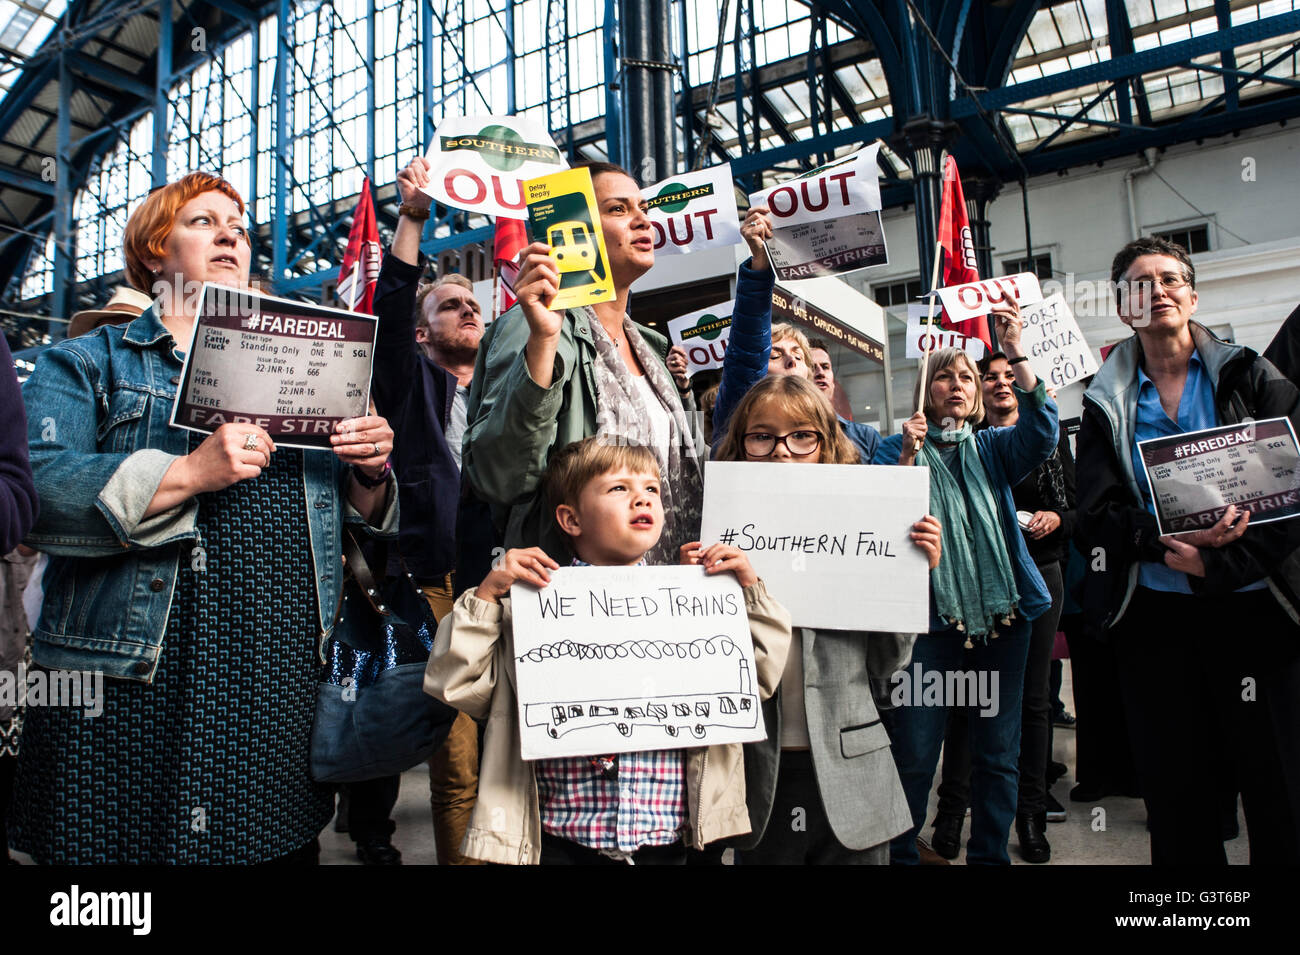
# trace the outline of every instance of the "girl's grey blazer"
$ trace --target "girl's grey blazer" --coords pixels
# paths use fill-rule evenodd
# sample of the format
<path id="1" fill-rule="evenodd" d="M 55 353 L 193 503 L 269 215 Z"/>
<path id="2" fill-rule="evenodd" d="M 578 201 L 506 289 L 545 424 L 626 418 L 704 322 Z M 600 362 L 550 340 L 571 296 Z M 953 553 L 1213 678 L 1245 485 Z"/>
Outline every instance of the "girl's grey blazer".
<path id="1" fill-rule="evenodd" d="M 890 741 L 873 700 L 871 681 L 882 683 L 909 663 L 916 635 L 799 629 L 802 638 L 805 708 L 813 762 L 824 810 L 837 840 L 848 849 L 862 850 L 887 841 L 911 828 L 911 815 L 890 748 Z M 756 847 L 766 830 L 774 803 L 780 759 L 781 714 L 779 686 L 775 695 L 762 706 L 768 739 L 745 745 L 745 774 L 752 833 L 730 841 L 741 850 Z M 789 820 L 772 820 L 775 825 L 789 824 Z"/>

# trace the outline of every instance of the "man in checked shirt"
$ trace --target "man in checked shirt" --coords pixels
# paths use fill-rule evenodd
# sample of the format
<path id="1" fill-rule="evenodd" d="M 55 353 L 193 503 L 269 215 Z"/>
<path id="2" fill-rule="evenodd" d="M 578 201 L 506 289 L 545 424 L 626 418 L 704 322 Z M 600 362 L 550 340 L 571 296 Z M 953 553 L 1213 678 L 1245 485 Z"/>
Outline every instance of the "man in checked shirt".
<path id="1" fill-rule="evenodd" d="M 476 718 L 489 717 L 480 772 L 479 798 L 461 851 L 467 856 L 504 864 L 685 864 L 687 849 L 749 831 L 741 744 L 529 761 L 522 760 L 513 676 L 503 677 L 515 659 L 509 593 L 516 580 L 545 588 L 558 564 L 539 548 L 510 550 L 476 590 L 462 595 L 440 626 L 424 679 L 426 691 Z M 545 487 L 578 565 L 640 566 L 664 529 L 658 467 L 653 450 L 638 446 L 604 444 L 593 436 L 557 452 L 548 468 Z M 735 547 L 715 543 L 698 555 L 708 574 L 733 572 L 743 587 L 761 697 L 770 698 L 782 673 L 791 637 L 789 612 L 769 596 L 745 555 Z"/>

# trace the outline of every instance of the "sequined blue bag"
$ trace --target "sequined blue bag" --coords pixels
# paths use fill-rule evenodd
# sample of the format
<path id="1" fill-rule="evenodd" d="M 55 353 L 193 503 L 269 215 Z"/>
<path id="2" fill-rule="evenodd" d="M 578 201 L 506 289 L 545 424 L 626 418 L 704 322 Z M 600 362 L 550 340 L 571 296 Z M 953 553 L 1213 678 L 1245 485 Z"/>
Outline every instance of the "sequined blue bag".
<path id="1" fill-rule="evenodd" d="M 438 625 L 428 604 L 405 568 L 396 576 L 377 582 L 352 532 L 344 530 L 344 549 L 347 571 L 332 638 L 326 645 L 324 670 L 318 690 L 311 745 L 311 774 L 319 782 L 357 782 L 399 774 L 428 759 L 445 740 L 458 711 L 423 692 L 423 675 Z M 374 565 L 387 566 L 381 544 Z"/>

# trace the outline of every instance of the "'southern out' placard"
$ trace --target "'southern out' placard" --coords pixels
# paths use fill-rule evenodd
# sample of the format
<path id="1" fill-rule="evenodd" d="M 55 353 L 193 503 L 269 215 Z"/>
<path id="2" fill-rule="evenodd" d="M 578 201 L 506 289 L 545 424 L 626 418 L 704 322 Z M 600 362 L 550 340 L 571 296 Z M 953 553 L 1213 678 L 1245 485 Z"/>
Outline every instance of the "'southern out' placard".
<path id="1" fill-rule="evenodd" d="M 1043 298 L 1037 276 L 1032 273 L 1019 273 L 1014 275 L 980 280 L 975 282 L 936 289 L 950 322 L 963 322 L 989 313 L 993 306 L 1007 299 L 1013 300 L 1023 307 L 1040 302 Z"/>
<path id="2" fill-rule="evenodd" d="M 910 540 L 911 525 L 929 512 L 929 473 L 927 469 L 860 465 L 794 464 L 712 461 L 706 467 L 701 541 L 706 545 L 720 540 L 744 551 L 772 595 L 790 610 L 795 626 L 847 630 L 923 632 L 929 628 L 929 575 L 926 557 Z"/>
<path id="3" fill-rule="evenodd" d="M 693 312 L 668 321 L 667 325 L 672 343 L 683 347 L 687 354 L 689 375 L 693 375 L 700 371 L 722 367 L 730 332 L 731 317 L 734 306 L 734 300 Z"/>
<path id="4" fill-rule="evenodd" d="M 647 213 L 654 233 L 655 255 L 679 254 L 710 248 L 726 248 L 742 243 L 730 163 L 673 177 L 642 190 L 642 197 L 648 207 Z"/>
<path id="5" fill-rule="evenodd" d="M 525 200 L 522 182 L 569 167 L 546 128 L 537 122 L 517 116 L 479 116 L 447 117 L 439 124 L 428 154 L 430 184 L 422 190 L 444 205 L 490 216 L 524 219 Z"/>
<path id="6" fill-rule="evenodd" d="M 753 193 L 749 197 L 751 206 L 763 205 L 769 208 L 773 225 L 775 229 L 812 222 L 877 211 L 881 209 L 877 160 L 879 143 L 874 143 L 856 152 L 793 178 L 773 187 Z"/>
<path id="7" fill-rule="evenodd" d="M 986 352 L 986 346 L 981 339 L 944 328 L 940 325 L 941 312 L 936 310 L 928 327 L 926 319 L 930 317 L 930 304 L 909 303 L 907 308 L 906 358 L 922 358 L 926 351 L 935 352 L 948 347 L 962 348 L 975 362 L 981 360 Z"/>
<path id="8" fill-rule="evenodd" d="M 544 589 L 517 583 L 511 589 L 515 666 L 523 758 L 527 760 L 749 742 L 765 739 L 752 641 L 742 588 L 730 572 L 709 577 L 700 566 L 574 567 L 557 569 Z"/>

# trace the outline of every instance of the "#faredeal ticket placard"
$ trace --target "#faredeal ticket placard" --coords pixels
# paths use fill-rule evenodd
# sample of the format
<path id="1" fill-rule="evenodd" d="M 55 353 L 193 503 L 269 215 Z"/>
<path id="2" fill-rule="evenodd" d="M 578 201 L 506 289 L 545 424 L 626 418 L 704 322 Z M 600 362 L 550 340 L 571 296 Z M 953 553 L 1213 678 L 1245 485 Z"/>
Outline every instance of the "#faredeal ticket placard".
<path id="1" fill-rule="evenodd" d="M 1250 513 L 1250 526 L 1293 517 L 1300 513 L 1300 453 L 1292 426 L 1288 418 L 1275 418 L 1214 428 L 1137 442 L 1150 485 L 1160 534 L 1172 534 L 1203 529 L 1216 523 L 1230 504 Z"/>
<path id="2" fill-rule="evenodd" d="M 264 429 L 279 446 L 330 450 L 330 436 L 339 420 L 365 415 L 368 404 L 377 322 L 374 316 L 281 299 L 256 292 L 205 283 L 200 293 L 201 302 L 171 418 L 172 426 L 210 434 L 228 422 L 252 423 Z"/>
<path id="3" fill-rule="evenodd" d="M 615 293 L 590 173 L 585 167 L 550 174 L 524 183 L 529 242 L 544 242 L 549 245 L 559 273 L 559 292 L 547 306 L 556 311 L 614 300 Z"/>

